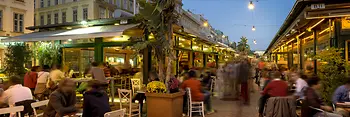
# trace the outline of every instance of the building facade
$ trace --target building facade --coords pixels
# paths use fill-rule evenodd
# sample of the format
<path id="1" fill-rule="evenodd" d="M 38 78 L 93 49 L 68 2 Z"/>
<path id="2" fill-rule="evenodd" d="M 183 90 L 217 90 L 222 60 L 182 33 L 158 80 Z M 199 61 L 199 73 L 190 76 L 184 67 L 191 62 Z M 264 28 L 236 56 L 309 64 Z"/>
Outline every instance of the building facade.
<path id="1" fill-rule="evenodd" d="M 113 18 L 124 17 L 128 17 L 132 16 L 138 12 L 138 6 L 135 2 L 135 0 L 35 0 L 35 26 L 43 26 L 47 25 L 60 24 L 68 22 L 78 22 L 97 19 Z"/>
<path id="2" fill-rule="evenodd" d="M 316 73 L 317 71 L 317 65 L 322 64 L 322 61 L 316 60 L 313 59 L 313 56 L 324 50 L 330 47 L 340 48 L 344 49 L 343 56 L 345 60 L 349 61 L 349 57 L 350 33 L 350 22 L 349 18 L 350 14 L 349 5 L 350 5 L 350 1 L 338 0 L 326 1 L 328 0 L 297 0 L 293 8 L 286 19 L 284 23 L 268 47 L 265 53 L 270 59 L 272 61 L 276 62 L 277 64 L 286 66 L 289 68 L 293 67 L 295 68 L 304 69 L 308 66 L 313 66 Z"/>
<path id="3" fill-rule="evenodd" d="M 31 31 L 24 28 L 26 27 L 33 26 L 34 22 L 34 1 L 30 0 L 0 0 L 0 38 L 2 37 L 6 37 L 17 36 L 26 33 L 30 33 Z"/>

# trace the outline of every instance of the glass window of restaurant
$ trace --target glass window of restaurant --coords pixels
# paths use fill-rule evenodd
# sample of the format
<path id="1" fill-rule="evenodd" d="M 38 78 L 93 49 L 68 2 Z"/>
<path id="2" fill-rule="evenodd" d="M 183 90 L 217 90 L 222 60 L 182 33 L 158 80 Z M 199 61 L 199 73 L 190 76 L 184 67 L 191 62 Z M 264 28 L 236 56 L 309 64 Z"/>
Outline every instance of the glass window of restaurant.
<path id="1" fill-rule="evenodd" d="M 182 38 L 183 37 L 179 37 L 179 45 L 177 45 L 181 48 L 187 49 L 191 49 L 191 40 Z"/>
<path id="2" fill-rule="evenodd" d="M 90 66 L 91 63 L 94 62 L 94 48 L 64 48 L 63 51 L 63 65 L 74 71 L 74 73 L 80 74 L 78 75 L 81 76 L 87 71 L 87 70 Z"/>

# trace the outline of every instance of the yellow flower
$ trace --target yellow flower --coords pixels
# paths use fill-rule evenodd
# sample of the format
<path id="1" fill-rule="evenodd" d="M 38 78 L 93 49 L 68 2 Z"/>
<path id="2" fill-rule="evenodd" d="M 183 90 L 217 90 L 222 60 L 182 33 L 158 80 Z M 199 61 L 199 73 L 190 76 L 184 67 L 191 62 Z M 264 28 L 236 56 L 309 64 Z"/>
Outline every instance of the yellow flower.
<path id="1" fill-rule="evenodd" d="M 166 85 L 163 83 L 159 81 L 154 81 L 147 84 L 147 92 L 154 93 L 166 93 L 167 91 Z"/>

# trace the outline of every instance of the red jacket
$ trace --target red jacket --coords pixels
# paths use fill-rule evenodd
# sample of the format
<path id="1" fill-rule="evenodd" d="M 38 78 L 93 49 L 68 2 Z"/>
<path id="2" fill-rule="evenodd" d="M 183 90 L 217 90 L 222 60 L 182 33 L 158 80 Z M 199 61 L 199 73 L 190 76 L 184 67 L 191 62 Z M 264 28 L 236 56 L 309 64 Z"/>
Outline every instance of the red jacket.
<path id="1" fill-rule="evenodd" d="M 182 83 L 181 88 L 185 90 L 186 88 L 190 88 L 191 92 L 191 96 L 193 101 L 204 101 L 204 96 L 202 92 L 201 91 L 201 83 L 200 81 L 193 78 L 189 78 L 191 79 L 186 80 Z"/>
<path id="2" fill-rule="evenodd" d="M 281 80 L 274 80 L 270 81 L 264 89 L 264 90 L 262 94 L 265 95 L 267 94 L 272 97 L 278 97 L 287 96 L 288 89 L 288 85 L 285 81 Z"/>
<path id="3" fill-rule="evenodd" d="M 37 81 L 38 76 L 36 72 L 35 72 L 29 71 L 31 72 L 27 72 L 24 77 L 24 86 L 28 87 L 29 88 L 35 88 L 36 87 Z"/>

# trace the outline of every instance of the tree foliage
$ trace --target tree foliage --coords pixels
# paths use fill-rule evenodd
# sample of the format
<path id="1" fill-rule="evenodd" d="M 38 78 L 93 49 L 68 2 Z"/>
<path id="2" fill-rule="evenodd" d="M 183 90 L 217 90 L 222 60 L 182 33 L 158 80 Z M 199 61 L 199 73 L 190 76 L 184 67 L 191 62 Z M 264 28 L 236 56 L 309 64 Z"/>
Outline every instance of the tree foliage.
<path id="1" fill-rule="evenodd" d="M 320 52 L 313 58 L 317 60 L 322 63 L 318 66 L 318 75 L 321 79 L 321 81 L 323 88 L 321 89 L 323 100 L 329 103 L 330 103 L 332 98 L 333 93 L 336 89 L 338 86 L 342 85 L 346 82 L 346 78 L 347 74 L 346 70 L 349 67 L 346 61 L 346 60 L 343 59 L 342 54 L 342 49 L 330 48 L 328 49 Z"/>
<path id="2" fill-rule="evenodd" d="M 61 56 L 60 50 L 60 46 L 57 44 L 56 44 L 49 42 L 38 42 L 36 46 L 33 49 L 33 53 L 35 57 L 39 60 L 39 64 L 42 65 L 48 65 L 50 66 L 54 64 L 58 64 L 59 61 Z"/>
<path id="3" fill-rule="evenodd" d="M 250 51 L 250 47 L 248 43 L 248 39 L 245 37 L 243 36 L 239 39 L 242 39 L 238 42 L 237 49 L 237 50 L 243 54 L 248 54 Z"/>
<path id="4" fill-rule="evenodd" d="M 24 66 L 25 64 L 30 62 L 31 58 L 31 51 L 29 47 L 29 46 L 24 43 L 16 43 L 8 45 L 7 50 L 6 54 L 5 52 L 6 59 L 5 57 L 6 71 L 7 76 L 11 76 L 15 75 L 24 76 L 24 75 L 26 72 L 26 70 Z"/>
<path id="5" fill-rule="evenodd" d="M 175 13 L 176 1 L 174 0 L 155 0 L 152 2 L 147 2 L 144 0 L 139 0 L 140 8 L 141 8 L 140 13 L 136 15 L 135 20 L 141 23 L 140 26 L 144 31 L 144 33 L 151 34 L 154 36 L 154 40 L 136 39 L 129 39 L 137 43 L 133 45 L 133 49 L 138 52 L 143 50 L 148 47 L 150 47 L 157 58 L 159 70 L 159 76 L 163 81 L 165 78 L 164 72 L 165 68 L 165 59 L 170 57 L 170 61 L 175 59 L 172 48 L 173 47 L 172 34 L 173 33 L 172 29 L 172 25 L 177 22 L 178 14 Z"/>

